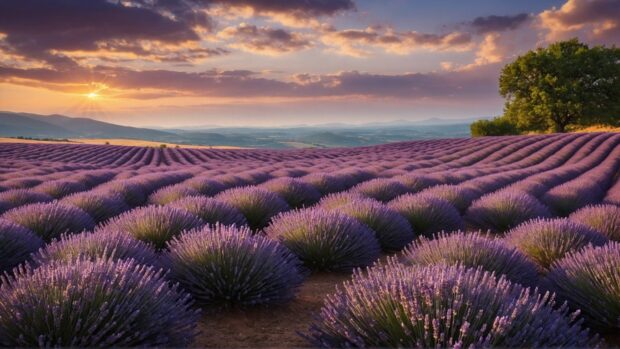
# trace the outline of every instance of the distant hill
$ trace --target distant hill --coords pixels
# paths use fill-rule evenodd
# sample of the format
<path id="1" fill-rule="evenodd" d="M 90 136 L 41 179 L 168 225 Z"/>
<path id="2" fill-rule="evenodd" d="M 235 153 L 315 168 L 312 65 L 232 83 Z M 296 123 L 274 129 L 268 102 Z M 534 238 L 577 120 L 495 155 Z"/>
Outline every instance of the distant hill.
<path id="1" fill-rule="evenodd" d="M 365 146 L 385 143 L 420 139 L 470 137 L 469 124 L 461 120 L 452 122 L 442 119 L 430 119 L 416 122 L 403 120 L 356 125 L 339 124 L 335 125 L 303 126 L 270 128 L 264 127 L 224 127 L 205 129 L 200 127 L 179 129 L 154 129 L 123 126 L 94 120 L 87 118 L 76 118 L 59 115 L 41 115 L 24 113 L 0 112 L 0 137 L 18 137 L 60 139 L 120 139 L 143 140 L 166 143 L 255 148 L 324 147 L 344 147 Z"/>
<path id="2" fill-rule="evenodd" d="M 164 140 L 177 137 L 174 133 L 148 129 L 123 126 L 98 121 L 86 118 L 74 118 L 58 115 L 42 115 L 22 113 L 0 112 L 0 136 L 7 136 L 14 137 L 18 136 L 38 138 L 120 138 L 154 140 Z"/>

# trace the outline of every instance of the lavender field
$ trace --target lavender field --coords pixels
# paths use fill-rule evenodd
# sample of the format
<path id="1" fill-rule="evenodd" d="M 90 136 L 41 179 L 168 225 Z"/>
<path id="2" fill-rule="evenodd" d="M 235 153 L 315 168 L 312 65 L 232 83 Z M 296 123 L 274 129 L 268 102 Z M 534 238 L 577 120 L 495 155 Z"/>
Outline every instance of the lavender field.
<path id="1" fill-rule="evenodd" d="M 620 321 L 620 133 L 585 133 L 410 141 L 369 147 L 285 150 L 160 148 L 58 144 L 0 144 L 0 271 L 0 346 L 98 346 L 429 347 L 581 347 L 619 345 Z"/>

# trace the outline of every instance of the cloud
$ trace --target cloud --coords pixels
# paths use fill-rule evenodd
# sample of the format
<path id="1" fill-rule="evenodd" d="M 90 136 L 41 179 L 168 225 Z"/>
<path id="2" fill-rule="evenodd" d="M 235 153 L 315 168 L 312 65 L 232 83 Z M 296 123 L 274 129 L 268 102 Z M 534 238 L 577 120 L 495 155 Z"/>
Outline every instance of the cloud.
<path id="1" fill-rule="evenodd" d="M 501 16 L 495 15 L 480 17 L 478 17 L 466 24 L 477 34 L 485 34 L 494 32 L 498 32 L 517 29 L 517 28 L 531 20 L 530 14 L 525 13 L 522 13 L 510 16 Z"/>
<path id="2" fill-rule="evenodd" d="M 563 6 L 544 11 L 539 15 L 541 27 L 548 31 L 547 36 L 547 41 L 555 41 L 561 39 L 565 39 L 576 35 L 584 37 L 589 40 L 597 43 L 616 44 L 620 44 L 620 1 L 614 0 L 568 0 Z"/>
<path id="3" fill-rule="evenodd" d="M 242 23 L 242 24 L 225 28 L 218 33 L 218 37 L 232 41 L 230 47 L 238 48 L 244 51 L 261 54 L 276 55 L 305 49 L 311 46 L 311 42 L 301 34 L 287 31 L 282 29 L 276 29 L 268 27 L 258 27 L 250 24 Z"/>
<path id="4" fill-rule="evenodd" d="M 407 54 L 417 50 L 446 51 L 463 51 L 471 49 L 472 40 L 471 35 L 461 32 L 453 32 L 442 34 L 438 34 L 422 33 L 415 31 L 398 32 L 389 27 L 379 26 L 372 26 L 362 30 L 356 29 L 338 30 L 332 27 L 327 27 L 323 28 L 322 42 L 326 45 L 332 47 L 339 53 L 352 56 L 363 57 L 369 54 L 371 49 L 378 48 L 388 53 L 401 54 Z"/>
<path id="5" fill-rule="evenodd" d="M 242 7 L 246 6 L 251 8 L 257 12 L 268 13 L 287 13 L 305 17 L 312 16 L 317 16 L 332 15 L 339 11 L 350 10 L 355 8 L 354 0 L 212 0 L 211 3 L 215 3 L 233 7 Z"/>
<path id="6" fill-rule="evenodd" d="M 76 93 L 86 93 L 95 81 L 105 83 L 108 93 L 129 96 L 137 92 L 143 92 L 142 98 L 148 94 L 160 96 L 165 92 L 169 92 L 170 96 L 184 95 L 239 98 L 277 97 L 290 98 L 323 98 L 361 96 L 371 98 L 422 99 L 434 98 L 439 99 L 460 97 L 465 98 L 485 96 L 496 93 L 496 76 L 499 66 L 495 65 L 488 65 L 477 69 L 437 73 L 376 74 L 353 71 L 330 74 L 298 74 L 286 80 L 278 80 L 264 77 L 259 73 L 248 71 L 223 71 L 213 70 L 201 72 L 185 72 L 165 70 L 136 70 L 125 68 L 100 66 L 90 69 L 80 69 L 72 71 L 59 71 L 47 68 L 24 69 L 0 67 L 0 81 Z"/>

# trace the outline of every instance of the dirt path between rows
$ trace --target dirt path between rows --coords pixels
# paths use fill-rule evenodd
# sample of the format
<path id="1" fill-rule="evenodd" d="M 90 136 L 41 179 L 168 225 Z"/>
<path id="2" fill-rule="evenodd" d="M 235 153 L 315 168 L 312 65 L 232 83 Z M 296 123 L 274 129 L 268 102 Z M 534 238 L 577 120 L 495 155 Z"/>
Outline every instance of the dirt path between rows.
<path id="1" fill-rule="evenodd" d="M 227 309 L 214 313 L 205 312 L 199 324 L 200 334 L 193 345 L 197 347 L 237 348 L 262 347 L 276 348 L 309 347 L 308 343 L 296 333 L 306 331 L 313 319 L 322 306 L 324 297 L 334 291 L 335 287 L 352 276 L 348 274 L 320 274 L 310 276 L 303 284 L 296 298 L 287 305 L 255 308 L 251 309 Z"/>

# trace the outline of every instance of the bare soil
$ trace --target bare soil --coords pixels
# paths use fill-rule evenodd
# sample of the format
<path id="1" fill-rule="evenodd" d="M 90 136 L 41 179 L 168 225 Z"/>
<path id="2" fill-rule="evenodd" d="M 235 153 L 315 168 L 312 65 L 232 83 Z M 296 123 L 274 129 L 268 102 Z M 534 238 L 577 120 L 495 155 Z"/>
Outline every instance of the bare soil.
<path id="1" fill-rule="evenodd" d="M 278 348 L 309 347 L 308 343 L 297 332 L 306 332 L 314 318 L 322 306 L 324 297 L 334 291 L 335 287 L 352 276 L 348 274 L 328 273 L 311 275 L 302 285 L 298 294 L 294 300 L 285 305 L 244 309 L 225 309 L 217 311 L 205 311 L 202 319 L 199 324 L 200 334 L 193 345 L 197 347 L 238 348 Z"/>

